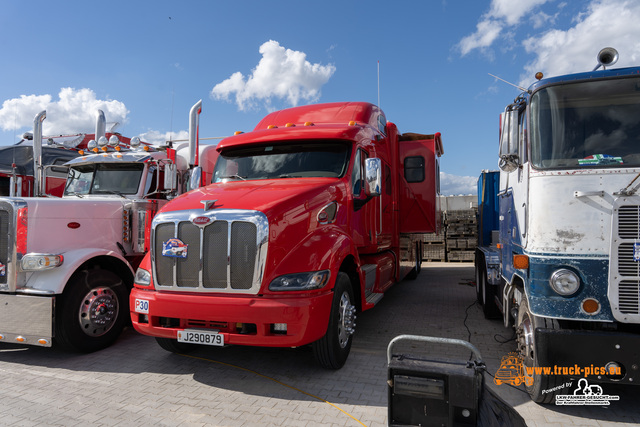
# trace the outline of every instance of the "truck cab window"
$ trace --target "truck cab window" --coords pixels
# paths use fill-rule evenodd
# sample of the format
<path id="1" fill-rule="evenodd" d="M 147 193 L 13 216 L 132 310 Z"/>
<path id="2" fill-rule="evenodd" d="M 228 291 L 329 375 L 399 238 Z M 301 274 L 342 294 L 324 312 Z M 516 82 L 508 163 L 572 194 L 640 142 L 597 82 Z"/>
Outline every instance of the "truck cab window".
<path id="1" fill-rule="evenodd" d="M 346 172 L 350 155 L 349 145 L 343 143 L 331 141 L 315 141 L 303 143 L 296 142 L 277 144 L 266 146 L 254 146 L 242 148 L 223 150 L 215 166 L 213 182 L 217 183 L 222 182 L 244 180 L 250 180 L 323 177 L 335 178 L 342 177 Z"/>
<path id="2" fill-rule="evenodd" d="M 65 188 L 64 195 L 85 194 L 116 194 L 120 195 L 137 193 L 144 168 L 143 164 L 115 164 L 91 164 L 74 166 L 70 169 Z"/>
<path id="3" fill-rule="evenodd" d="M 637 119 L 640 115 L 640 77 L 618 79 L 577 83 L 546 87 L 532 94 L 530 110 L 531 120 L 531 161 L 533 166 L 540 169 L 640 167 L 640 123 Z"/>
<path id="4" fill-rule="evenodd" d="M 364 187 L 364 178 L 363 167 L 364 159 L 368 156 L 360 149 L 358 149 L 355 154 L 354 158 L 354 162 L 352 175 L 351 179 L 352 185 L 352 189 L 354 197 L 358 197 L 362 194 Z"/>
<path id="5" fill-rule="evenodd" d="M 425 161 L 424 157 L 420 156 L 414 156 L 405 158 L 404 163 L 404 172 L 405 178 L 407 182 L 423 182 L 425 178 Z"/>

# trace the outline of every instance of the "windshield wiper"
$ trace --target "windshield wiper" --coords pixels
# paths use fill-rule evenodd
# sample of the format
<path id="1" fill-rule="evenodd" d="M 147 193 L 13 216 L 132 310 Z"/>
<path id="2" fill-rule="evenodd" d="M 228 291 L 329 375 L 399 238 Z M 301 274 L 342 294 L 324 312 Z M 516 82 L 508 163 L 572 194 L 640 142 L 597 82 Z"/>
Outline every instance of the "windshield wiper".
<path id="1" fill-rule="evenodd" d="M 219 179 L 237 179 L 246 180 L 246 177 L 244 177 L 237 175 L 231 175 L 227 176 L 224 176 Z"/>

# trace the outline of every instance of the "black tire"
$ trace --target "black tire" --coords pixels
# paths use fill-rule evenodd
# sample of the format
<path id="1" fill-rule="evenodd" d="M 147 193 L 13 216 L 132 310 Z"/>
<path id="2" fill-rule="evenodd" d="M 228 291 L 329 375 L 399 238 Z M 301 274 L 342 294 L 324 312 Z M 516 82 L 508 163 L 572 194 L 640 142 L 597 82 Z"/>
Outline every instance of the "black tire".
<path id="1" fill-rule="evenodd" d="M 67 285 L 63 294 L 56 304 L 55 339 L 56 345 L 68 350 L 84 352 L 90 352 L 106 348 L 116 341 L 126 324 L 129 314 L 128 294 L 129 290 L 121 278 L 112 272 L 97 267 L 92 269 L 83 270 L 74 274 Z"/>
<path id="2" fill-rule="evenodd" d="M 495 300 L 497 293 L 498 286 L 489 284 L 486 272 L 483 270 L 480 277 L 483 297 L 483 312 L 486 319 L 497 319 L 502 317 L 502 313 L 501 313 Z"/>
<path id="3" fill-rule="evenodd" d="M 175 339 L 165 338 L 156 337 L 155 339 L 160 347 L 165 350 L 174 353 L 189 353 L 193 351 L 197 348 L 197 345 L 193 344 L 179 342 Z"/>
<path id="4" fill-rule="evenodd" d="M 526 368 L 539 367 L 538 358 L 535 346 L 535 329 L 539 328 L 560 329 L 556 320 L 539 317 L 532 314 L 529 309 L 526 297 L 524 294 L 518 310 L 516 329 L 519 355 L 521 355 L 526 374 Z M 525 387 L 532 400 L 537 403 L 546 404 L 554 402 L 556 392 L 551 392 L 543 393 L 543 391 L 551 390 L 564 383 L 565 379 L 559 375 L 546 375 L 534 372 L 532 385 L 525 381 Z"/>
<path id="5" fill-rule="evenodd" d="M 356 309 L 353 304 L 354 298 L 350 280 L 347 274 L 341 272 L 338 275 L 334 289 L 334 293 L 328 327 L 324 336 L 319 340 L 312 344 L 314 356 L 321 366 L 328 369 L 340 369 L 345 363 L 350 352 L 353 334 L 355 330 L 355 313 Z"/>

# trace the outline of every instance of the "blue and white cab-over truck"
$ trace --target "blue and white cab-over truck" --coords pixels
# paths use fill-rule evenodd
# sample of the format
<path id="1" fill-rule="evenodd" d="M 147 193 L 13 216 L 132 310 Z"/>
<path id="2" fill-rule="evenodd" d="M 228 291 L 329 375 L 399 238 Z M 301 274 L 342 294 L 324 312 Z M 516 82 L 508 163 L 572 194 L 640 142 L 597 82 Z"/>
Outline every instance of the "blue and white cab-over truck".
<path id="1" fill-rule="evenodd" d="M 640 67 L 608 69 L 617 59 L 617 50 L 607 47 L 598 54 L 599 65 L 591 72 L 567 75 L 539 80 L 518 96 L 501 116 L 499 172 L 482 172 L 478 182 L 479 210 L 479 245 L 475 256 L 477 295 L 486 317 L 502 317 L 505 327 L 515 326 L 518 350 L 526 368 L 547 368 L 527 371 L 534 374 L 534 383 L 526 388 L 532 399 L 540 403 L 551 403 L 557 394 L 569 394 L 573 391 L 560 387 L 569 375 L 575 378 L 587 376 L 590 382 L 640 384 L 640 176 Z"/>

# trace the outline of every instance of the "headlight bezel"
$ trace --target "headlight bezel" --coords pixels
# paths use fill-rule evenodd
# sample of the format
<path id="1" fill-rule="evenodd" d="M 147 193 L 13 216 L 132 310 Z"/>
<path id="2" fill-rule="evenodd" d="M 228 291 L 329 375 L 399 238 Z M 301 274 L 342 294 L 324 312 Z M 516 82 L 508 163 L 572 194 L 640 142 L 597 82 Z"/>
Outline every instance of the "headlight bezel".
<path id="1" fill-rule="evenodd" d="M 549 282 L 551 289 L 559 295 L 567 297 L 576 294 L 580 288 L 581 284 L 580 276 L 574 271 L 566 268 L 561 268 L 554 271 L 551 275 Z"/>
<path id="2" fill-rule="evenodd" d="M 147 270 L 139 267 L 136 271 L 134 278 L 134 285 L 138 287 L 142 287 L 147 288 L 151 286 L 151 281 L 152 277 L 151 272 Z"/>
<path id="3" fill-rule="evenodd" d="M 269 290 L 275 292 L 307 291 L 320 289 L 324 287 L 329 283 L 331 276 L 330 270 L 321 270 L 319 271 L 305 272 L 282 275 L 273 279 L 269 285 Z"/>
<path id="4" fill-rule="evenodd" d="M 24 255 L 20 261 L 20 267 L 22 271 L 31 272 L 41 271 L 51 269 L 61 266 L 64 261 L 63 255 L 59 254 L 31 253 Z"/>

